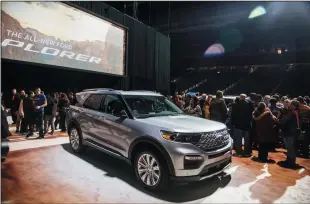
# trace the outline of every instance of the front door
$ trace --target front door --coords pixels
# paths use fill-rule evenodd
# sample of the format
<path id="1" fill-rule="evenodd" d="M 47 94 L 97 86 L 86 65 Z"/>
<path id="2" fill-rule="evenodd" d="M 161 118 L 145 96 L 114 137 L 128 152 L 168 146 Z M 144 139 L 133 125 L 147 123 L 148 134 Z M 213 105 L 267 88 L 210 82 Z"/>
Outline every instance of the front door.
<path id="1" fill-rule="evenodd" d="M 126 151 L 126 147 L 128 146 L 128 141 L 126 141 L 127 136 L 133 131 L 123 124 L 128 120 L 132 120 L 127 117 L 123 116 L 127 114 L 125 106 L 119 95 L 109 94 L 111 95 L 106 95 L 104 102 L 102 103 L 101 110 L 99 113 L 100 124 L 101 122 L 100 128 L 97 129 L 96 133 L 96 137 L 100 138 L 101 142 L 103 145 L 112 149 L 115 151 L 125 155 Z"/>

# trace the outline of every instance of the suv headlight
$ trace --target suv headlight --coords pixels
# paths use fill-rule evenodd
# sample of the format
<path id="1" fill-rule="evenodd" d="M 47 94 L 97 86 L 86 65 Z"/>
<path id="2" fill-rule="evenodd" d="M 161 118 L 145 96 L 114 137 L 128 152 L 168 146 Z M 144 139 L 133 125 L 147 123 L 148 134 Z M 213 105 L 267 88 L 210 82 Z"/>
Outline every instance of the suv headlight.
<path id="1" fill-rule="evenodd" d="M 161 134 L 162 138 L 163 138 L 170 141 L 185 143 L 191 143 L 193 144 L 198 143 L 201 137 L 201 134 L 199 133 L 177 133 L 173 132 L 161 131 Z"/>

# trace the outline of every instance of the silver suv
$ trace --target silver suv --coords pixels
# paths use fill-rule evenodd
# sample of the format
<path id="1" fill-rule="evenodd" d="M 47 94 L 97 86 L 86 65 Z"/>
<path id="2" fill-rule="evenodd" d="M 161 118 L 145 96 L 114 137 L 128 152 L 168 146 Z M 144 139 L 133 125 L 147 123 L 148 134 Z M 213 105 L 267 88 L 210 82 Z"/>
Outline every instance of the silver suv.
<path id="1" fill-rule="evenodd" d="M 172 180 L 184 182 L 193 181 L 199 181 L 221 173 L 226 168 L 230 166 L 231 162 L 232 141 L 225 125 L 221 123 L 212 121 L 197 117 L 186 115 L 174 104 L 160 94 L 148 91 L 122 91 L 110 89 L 89 89 L 76 94 L 77 104 L 70 107 L 67 115 L 67 119 L 68 132 L 71 146 L 74 152 L 78 153 L 83 151 L 86 146 L 93 147 L 114 156 L 125 159 L 133 166 L 137 178 L 144 187 L 155 190 L 164 188 Z"/>

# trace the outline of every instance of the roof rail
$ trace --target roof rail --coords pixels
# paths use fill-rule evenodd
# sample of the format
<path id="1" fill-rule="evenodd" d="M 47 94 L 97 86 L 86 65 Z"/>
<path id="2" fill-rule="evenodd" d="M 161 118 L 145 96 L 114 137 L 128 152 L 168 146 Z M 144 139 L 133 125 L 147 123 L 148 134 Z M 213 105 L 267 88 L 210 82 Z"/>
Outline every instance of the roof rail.
<path id="1" fill-rule="evenodd" d="M 83 92 L 90 91 L 97 91 L 101 90 L 114 91 L 114 89 L 108 88 L 95 88 L 91 89 L 87 89 L 83 90 Z"/>
<path id="2" fill-rule="evenodd" d="M 132 90 L 130 91 L 143 92 L 150 92 L 154 93 L 156 91 L 144 90 Z"/>

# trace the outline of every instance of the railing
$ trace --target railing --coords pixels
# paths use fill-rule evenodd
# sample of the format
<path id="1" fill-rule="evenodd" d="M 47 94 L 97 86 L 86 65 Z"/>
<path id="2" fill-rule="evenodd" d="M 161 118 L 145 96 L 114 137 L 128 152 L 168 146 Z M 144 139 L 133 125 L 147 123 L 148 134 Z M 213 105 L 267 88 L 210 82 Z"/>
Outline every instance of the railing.
<path id="1" fill-rule="evenodd" d="M 195 88 L 196 88 L 203 84 L 207 82 L 207 79 L 204 79 L 204 80 L 187 89 L 183 92 L 188 92 Z"/>
<path id="2" fill-rule="evenodd" d="M 250 75 L 257 71 L 257 70 L 259 66 L 255 66 L 253 69 L 253 71 L 250 71 L 247 76 L 235 82 L 227 87 L 223 90 L 224 93 L 228 91 L 233 88 L 242 81 L 246 79 L 248 75 Z"/>
<path id="3" fill-rule="evenodd" d="M 285 80 L 291 75 L 289 74 L 295 67 L 294 66 L 290 66 L 286 71 L 286 74 L 281 80 L 278 84 L 272 91 L 270 95 L 273 95 L 275 92 L 276 94 L 276 92 L 283 83 L 283 81 L 287 81 Z"/>
<path id="4" fill-rule="evenodd" d="M 223 90 L 224 93 L 228 91 L 234 87 L 246 78 L 243 78 L 234 83 L 230 85 Z"/>

